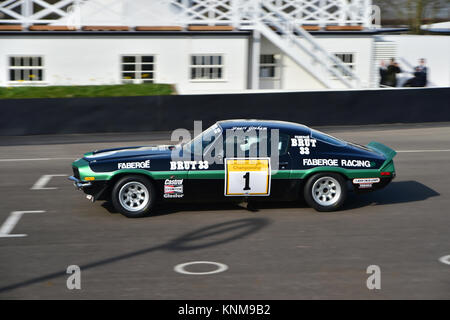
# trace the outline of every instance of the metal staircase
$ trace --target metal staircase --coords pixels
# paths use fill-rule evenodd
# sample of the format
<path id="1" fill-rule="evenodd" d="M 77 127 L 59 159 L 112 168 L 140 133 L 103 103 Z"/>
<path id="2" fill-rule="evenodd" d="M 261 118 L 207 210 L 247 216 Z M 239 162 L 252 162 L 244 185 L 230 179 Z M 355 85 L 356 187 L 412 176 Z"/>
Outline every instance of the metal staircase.
<path id="1" fill-rule="evenodd" d="M 259 32 L 276 46 L 296 63 L 327 88 L 336 88 L 336 81 L 346 88 L 361 88 L 361 82 L 355 72 L 334 55 L 330 53 L 308 32 L 301 26 L 305 24 L 315 24 L 322 26 L 329 24 L 345 25 L 350 24 L 358 24 L 366 27 L 371 27 L 371 1 L 367 0 L 211 0 L 172 0 L 173 4 L 181 9 L 184 15 L 181 20 L 187 25 L 192 24 L 220 24 L 229 23 L 242 30 L 250 30 Z"/>
<path id="2" fill-rule="evenodd" d="M 330 80 L 330 76 L 334 77 L 340 81 L 348 88 L 357 88 L 361 87 L 361 82 L 358 76 L 347 65 L 343 64 L 341 60 L 323 48 L 310 33 L 303 28 L 292 21 L 286 13 L 277 10 L 270 1 L 262 1 L 263 8 L 272 13 L 269 15 L 265 15 L 261 21 L 256 24 L 255 28 L 300 66 L 307 71 L 326 87 L 331 88 L 334 86 Z"/>

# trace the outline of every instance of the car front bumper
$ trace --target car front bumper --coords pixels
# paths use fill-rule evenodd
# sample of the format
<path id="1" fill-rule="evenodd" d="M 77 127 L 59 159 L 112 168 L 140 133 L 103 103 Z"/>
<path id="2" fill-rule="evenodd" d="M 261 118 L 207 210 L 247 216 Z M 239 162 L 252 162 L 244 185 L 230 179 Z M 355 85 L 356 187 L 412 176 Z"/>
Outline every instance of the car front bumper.
<path id="1" fill-rule="evenodd" d="M 108 187 L 107 181 L 82 181 L 74 176 L 70 176 L 68 179 L 73 182 L 73 186 L 74 185 L 76 189 L 83 191 L 87 196 L 87 198 L 93 202 L 97 200 L 101 200 L 103 195 L 104 195 L 105 191 Z"/>
<path id="2" fill-rule="evenodd" d="M 73 176 L 70 176 L 68 179 L 73 182 L 74 186 L 79 190 L 82 190 L 83 188 L 92 186 L 92 182 L 84 182 Z"/>

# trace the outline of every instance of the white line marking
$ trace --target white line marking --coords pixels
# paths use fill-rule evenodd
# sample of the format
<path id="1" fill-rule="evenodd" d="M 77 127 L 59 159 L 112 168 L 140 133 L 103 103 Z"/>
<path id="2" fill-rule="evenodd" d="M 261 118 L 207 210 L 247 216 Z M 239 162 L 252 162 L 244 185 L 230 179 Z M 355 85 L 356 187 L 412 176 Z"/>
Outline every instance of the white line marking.
<path id="1" fill-rule="evenodd" d="M 57 189 L 59 188 L 53 187 L 45 187 L 53 177 L 67 177 L 67 175 L 63 174 L 55 174 L 51 175 L 44 175 L 40 177 L 32 187 L 31 190 L 52 190 Z"/>
<path id="2" fill-rule="evenodd" d="M 182 274 L 193 275 L 205 275 L 214 274 L 226 271 L 228 268 L 228 266 L 224 264 L 216 262 L 204 261 L 192 261 L 194 262 L 189 262 L 181 264 L 179 264 L 174 267 L 174 271 Z M 216 268 L 218 269 L 207 272 L 190 272 L 185 270 L 186 267 L 191 265 L 195 265 L 196 264 L 210 264 L 218 267 Z"/>
<path id="3" fill-rule="evenodd" d="M 420 153 L 437 152 L 450 152 L 450 149 L 436 149 L 432 150 L 400 150 L 396 152 L 398 153 Z"/>
<path id="4" fill-rule="evenodd" d="M 0 162 L 10 162 L 27 161 L 42 161 L 59 160 L 73 160 L 77 158 L 75 157 L 71 158 L 38 158 L 20 159 L 0 159 Z"/>
<path id="5" fill-rule="evenodd" d="M 28 235 L 24 234 L 10 234 L 10 233 L 18 222 L 24 213 L 44 213 L 45 211 L 40 210 L 38 211 L 13 211 L 6 220 L 3 224 L 0 229 L 0 238 L 13 237 L 25 237 Z"/>
<path id="6" fill-rule="evenodd" d="M 442 257 L 438 260 L 441 262 L 445 264 L 450 265 L 450 255 L 447 255 Z"/>

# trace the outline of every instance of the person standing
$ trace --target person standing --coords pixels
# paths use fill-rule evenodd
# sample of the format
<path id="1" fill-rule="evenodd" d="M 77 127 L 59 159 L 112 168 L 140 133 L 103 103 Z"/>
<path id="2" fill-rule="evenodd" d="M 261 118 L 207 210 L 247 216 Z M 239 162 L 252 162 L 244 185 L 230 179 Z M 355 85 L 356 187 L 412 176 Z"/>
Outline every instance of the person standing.
<path id="1" fill-rule="evenodd" d="M 380 81 L 379 86 L 382 87 L 386 87 L 387 85 L 387 69 L 385 61 L 382 60 L 380 64 L 379 73 L 380 77 Z"/>
<path id="2" fill-rule="evenodd" d="M 422 73 L 420 76 L 420 80 L 418 84 L 419 87 L 426 87 L 428 82 L 428 68 L 426 65 L 426 60 L 423 58 L 422 57 L 419 61 L 419 65 L 415 68 L 416 72 L 420 72 Z"/>
<path id="3" fill-rule="evenodd" d="M 393 87 L 397 87 L 397 74 L 402 72 L 398 64 L 395 60 L 395 58 L 391 58 L 391 60 L 386 72 L 386 86 Z"/>

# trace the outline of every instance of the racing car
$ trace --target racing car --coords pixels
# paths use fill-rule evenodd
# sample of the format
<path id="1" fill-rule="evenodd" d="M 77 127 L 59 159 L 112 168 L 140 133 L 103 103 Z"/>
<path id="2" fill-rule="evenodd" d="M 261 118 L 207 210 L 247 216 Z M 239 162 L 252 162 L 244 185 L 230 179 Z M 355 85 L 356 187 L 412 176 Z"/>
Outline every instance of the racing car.
<path id="1" fill-rule="evenodd" d="M 155 212 L 155 204 L 159 202 L 236 201 L 293 201 L 303 197 L 308 205 L 320 212 L 337 211 L 345 202 L 348 191 L 367 192 L 380 189 L 389 184 L 396 175 L 393 160 L 397 152 L 380 143 L 372 142 L 365 146 L 345 141 L 297 123 L 265 120 L 227 120 L 217 122 L 188 142 L 175 145 L 142 146 L 99 150 L 87 153 L 72 164 L 74 174 L 69 178 L 77 188 L 85 192 L 91 201 L 102 200 L 111 201 L 116 210 L 128 217 L 140 217 L 150 215 Z"/>

